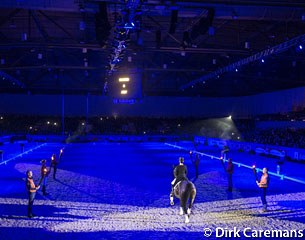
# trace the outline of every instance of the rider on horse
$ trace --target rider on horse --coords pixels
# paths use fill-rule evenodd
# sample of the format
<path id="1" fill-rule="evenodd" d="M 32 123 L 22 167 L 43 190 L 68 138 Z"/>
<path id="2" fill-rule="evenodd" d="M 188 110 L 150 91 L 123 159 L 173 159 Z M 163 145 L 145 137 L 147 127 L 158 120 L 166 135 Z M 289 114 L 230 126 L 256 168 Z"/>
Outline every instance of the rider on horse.
<path id="1" fill-rule="evenodd" d="M 170 194 L 171 197 L 173 197 L 174 193 L 174 188 L 177 183 L 183 180 L 188 180 L 187 175 L 187 168 L 185 164 L 184 166 L 184 159 L 185 158 L 181 157 L 179 159 L 179 165 L 177 165 L 174 169 L 174 173 L 175 179 L 171 182 L 172 186 L 172 190 Z"/>

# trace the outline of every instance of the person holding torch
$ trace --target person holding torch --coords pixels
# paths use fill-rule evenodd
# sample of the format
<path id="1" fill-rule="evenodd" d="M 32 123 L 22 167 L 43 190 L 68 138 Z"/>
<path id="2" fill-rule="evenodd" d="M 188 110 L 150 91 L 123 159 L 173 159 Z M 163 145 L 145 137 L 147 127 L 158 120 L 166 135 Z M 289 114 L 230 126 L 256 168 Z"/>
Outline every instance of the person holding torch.
<path id="1" fill-rule="evenodd" d="M 46 191 L 47 178 L 49 173 L 48 169 L 47 171 L 46 160 L 44 159 L 42 160 L 41 161 L 41 176 L 39 184 L 40 186 L 42 183 L 42 192 L 44 196 L 48 195 Z"/>
<path id="2" fill-rule="evenodd" d="M 50 169 L 49 171 L 50 173 L 53 166 L 53 177 L 54 181 L 56 179 L 56 175 L 58 162 L 56 156 L 56 154 L 52 154 L 51 159 Z"/>
<path id="3" fill-rule="evenodd" d="M 267 205 L 266 196 L 267 190 L 269 183 L 269 177 L 268 170 L 267 168 L 263 168 L 263 173 L 259 182 L 257 179 L 256 182 L 258 186 L 261 190 L 261 199 L 263 206 L 263 212 L 266 212 L 267 210 Z"/>

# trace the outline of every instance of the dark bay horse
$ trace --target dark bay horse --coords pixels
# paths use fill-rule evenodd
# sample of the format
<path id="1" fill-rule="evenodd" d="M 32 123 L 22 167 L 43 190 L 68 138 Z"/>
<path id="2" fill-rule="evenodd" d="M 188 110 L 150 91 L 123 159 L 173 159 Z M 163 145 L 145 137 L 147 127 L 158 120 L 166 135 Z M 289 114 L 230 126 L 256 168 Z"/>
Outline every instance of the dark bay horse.
<path id="1" fill-rule="evenodd" d="M 185 223 L 189 223 L 189 219 L 191 211 L 191 209 L 193 205 L 196 194 L 196 190 L 195 186 L 191 181 L 187 180 L 183 180 L 179 182 L 178 182 L 174 188 L 174 193 L 177 198 L 180 199 L 180 215 L 185 215 Z M 173 196 L 170 196 L 170 204 L 173 205 L 174 205 L 174 200 Z M 187 203 L 189 203 L 188 208 L 187 207 Z"/>

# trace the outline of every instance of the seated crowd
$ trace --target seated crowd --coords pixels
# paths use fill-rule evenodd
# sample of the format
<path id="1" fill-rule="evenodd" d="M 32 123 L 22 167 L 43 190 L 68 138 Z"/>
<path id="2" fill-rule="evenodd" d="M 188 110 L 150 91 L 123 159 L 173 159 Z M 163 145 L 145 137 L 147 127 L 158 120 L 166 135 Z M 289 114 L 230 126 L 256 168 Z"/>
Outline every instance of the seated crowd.
<path id="1" fill-rule="evenodd" d="M 28 134 L 33 135 L 60 135 L 64 133 L 67 137 L 76 133 L 98 135 L 159 135 L 202 136 L 231 140 L 252 142 L 270 145 L 305 148 L 305 128 L 286 127 L 276 128 L 262 128 L 258 127 L 258 121 L 277 121 L 274 115 L 268 116 L 268 115 L 257 117 L 254 119 L 235 119 L 230 122 L 223 118 L 216 119 L 176 118 L 160 118 L 138 117 L 121 117 L 113 116 L 91 117 L 87 119 L 84 117 L 65 117 L 63 126 L 61 117 L 41 116 L 7 115 L 2 115 L 0 119 L 0 136 L 11 135 L 24 135 Z M 278 121 L 287 121 L 288 125 L 291 119 L 284 119 L 281 114 Z"/>

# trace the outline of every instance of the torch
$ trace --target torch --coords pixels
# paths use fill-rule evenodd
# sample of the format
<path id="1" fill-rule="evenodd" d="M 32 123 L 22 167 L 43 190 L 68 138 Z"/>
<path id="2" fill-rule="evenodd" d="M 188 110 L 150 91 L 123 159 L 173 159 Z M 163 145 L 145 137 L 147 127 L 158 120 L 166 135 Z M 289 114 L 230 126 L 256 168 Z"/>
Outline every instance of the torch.
<path id="1" fill-rule="evenodd" d="M 221 155 L 220 159 L 225 172 L 226 172 L 226 168 L 224 163 L 224 159 Z"/>
<path id="2" fill-rule="evenodd" d="M 258 181 L 257 174 L 256 167 L 254 164 L 252 167 L 253 173 L 255 177 L 255 180 Z"/>
<path id="3" fill-rule="evenodd" d="M 63 153 L 63 149 L 60 149 L 59 160 L 61 159 Z"/>

